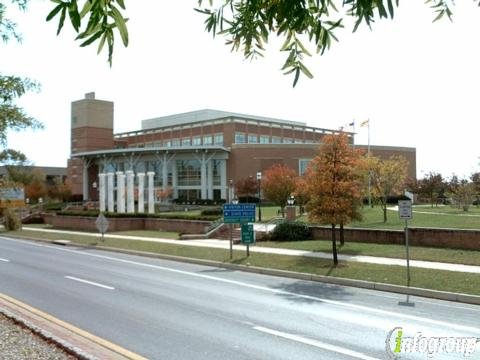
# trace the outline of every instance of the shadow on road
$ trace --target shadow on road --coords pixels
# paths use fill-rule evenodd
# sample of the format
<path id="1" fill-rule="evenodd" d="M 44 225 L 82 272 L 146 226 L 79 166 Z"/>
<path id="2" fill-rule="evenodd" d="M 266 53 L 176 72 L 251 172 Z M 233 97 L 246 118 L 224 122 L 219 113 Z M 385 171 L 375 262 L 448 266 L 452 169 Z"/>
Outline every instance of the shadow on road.
<path id="1" fill-rule="evenodd" d="M 347 300 L 353 296 L 353 293 L 345 288 L 335 285 L 321 283 L 301 281 L 290 283 L 285 283 L 278 285 L 272 288 L 286 292 L 284 293 L 278 293 L 276 295 L 284 298 L 289 301 L 297 303 L 299 302 L 304 303 L 322 303 L 321 299 L 343 300 Z"/>

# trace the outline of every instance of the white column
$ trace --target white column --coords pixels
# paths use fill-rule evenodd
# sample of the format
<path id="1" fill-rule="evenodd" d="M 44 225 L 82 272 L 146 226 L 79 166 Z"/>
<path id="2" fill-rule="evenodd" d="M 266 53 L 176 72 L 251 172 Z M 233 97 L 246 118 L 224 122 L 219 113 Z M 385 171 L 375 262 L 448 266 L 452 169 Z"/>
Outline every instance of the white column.
<path id="1" fill-rule="evenodd" d="M 226 160 L 221 160 L 220 163 L 220 174 L 221 194 L 221 198 L 227 200 L 227 191 L 228 187 L 227 181 L 226 162 Z M 230 202 L 231 200 L 232 199 L 228 199 Z"/>
<path id="2" fill-rule="evenodd" d="M 127 213 L 133 213 L 135 212 L 134 201 L 134 175 L 133 171 L 130 170 L 125 172 L 126 176 L 127 190 Z"/>
<path id="3" fill-rule="evenodd" d="M 154 211 L 154 172 L 147 172 L 148 180 L 148 213 L 153 215 Z"/>
<path id="4" fill-rule="evenodd" d="M 178 188 L 177 169 L 177 165 L 175 160 L 173 160 L 172 165 L 172 182 L 173 194 L 173 198 L 176 199 L 178 198 Z"/>
<path id="5" fill-rule="evenodd" d="M 122 172 L 118 172 L 116 173 L 117 177 L 117 212 L 120 213 L 125 213 L 125 176 Z"/>
<path id="6" fill-rule="evenodd" d="M 83 162 L 83 199 L 84 201 L 89 200 L 89 185 L 88 166 L 89 168 L 88 160 L 84 159 Z"/>
<path id="7" fill-rule="evenodd" d="M 210 159 L 207 164 L 207 198 L 213 200 L 213 159 Z"/>
<path id="8" fill-rule="evenodd" d="M 167 154 L 164 154 L 162 164 L 162 185 L 163 191 L 166 191 L 168 187 L 168 167 Z"/>
<path id="9" fill-rule="evenodd" d="M 145 173 L 137 173 L 138 181 L 138 211 L 139 213 L 143 213 L 145 212 L 144 199 L 144 183 Z"/>
<path id="10" fill-rule="evenodd" d="M 100 212 L 105 212 L 106 208 L 106 184 L 105 180 L 106 174 L 102 173 L 98 174 L 99 180 L 99 206 Z"/>
<path id="11" fill-rule="evenodd" d="M 107 175 L 107 183 L 108 181 L 107 188 L 107 194 L 108 208 L 108 212 L 114 212 L 114 173 L 110 172 Z"/>
<path id="12" fill-rule="evenodd" d="M 205 159 L 205 154 L 202 154 L 202 159 L 200 160 L 201 180 L 201 199 L 207 199 L 207 172 L 206 165 L 207 161 Z"/>

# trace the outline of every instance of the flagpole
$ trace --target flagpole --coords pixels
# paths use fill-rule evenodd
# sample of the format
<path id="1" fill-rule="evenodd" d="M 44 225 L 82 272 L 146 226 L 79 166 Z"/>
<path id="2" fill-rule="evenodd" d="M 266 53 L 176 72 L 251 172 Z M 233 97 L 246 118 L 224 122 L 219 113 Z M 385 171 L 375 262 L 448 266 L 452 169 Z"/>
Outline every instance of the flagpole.
<path id="1" fill-rule="evenodd" d="M 372 204 L 371 191 L 371 171 L 369 168 L 368 181 L 368 200 L 369 206 L 371 209 Z M 369 160 L 370 158 L 370 117 L 368 120 L 368 145 L 367 150 Z"/>
<path id="2" fill-rule="evenodd" d="M 352 148 L 355 149 L 355 137 L 354 139 L 355 135 L 355 120 L 354 118 L 351 124 L 352 124 L 352 132 L 353 130 L 352 138 L 353 144 Z"/>

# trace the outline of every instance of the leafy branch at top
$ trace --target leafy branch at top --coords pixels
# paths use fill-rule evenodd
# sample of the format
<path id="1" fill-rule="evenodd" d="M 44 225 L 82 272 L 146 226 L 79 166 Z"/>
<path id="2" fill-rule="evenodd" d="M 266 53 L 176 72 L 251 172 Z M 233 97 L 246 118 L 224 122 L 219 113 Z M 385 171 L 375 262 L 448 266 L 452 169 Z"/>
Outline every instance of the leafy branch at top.
<path id="1" fill-rule="evenodd" d="M 115 35 L 113 30 L 117 29 L 119 33 L 124 46 L 128 46 L 129 39 L 128 34 L 127 24 L 128 19 L 123 16 L 122 11 L 125 10 L 125 4 L 123 0 L 84 0 L 80 11 L 79 1 L 75 0 L 66 1 L 58 0 L 51 0 L 56 5 L 47 16 L 46 20 L 49 21 L 58 17 L 57 35 L 61 32 L 68 14 L 72 27 L 78 34 L 76 40 L 81 40 L 81 47 L 87 46 L 98 40 L 97 54 L 101 52 L 106 42 L 108 49 L 108 60 L 111 66 L 113 53 Z"/>

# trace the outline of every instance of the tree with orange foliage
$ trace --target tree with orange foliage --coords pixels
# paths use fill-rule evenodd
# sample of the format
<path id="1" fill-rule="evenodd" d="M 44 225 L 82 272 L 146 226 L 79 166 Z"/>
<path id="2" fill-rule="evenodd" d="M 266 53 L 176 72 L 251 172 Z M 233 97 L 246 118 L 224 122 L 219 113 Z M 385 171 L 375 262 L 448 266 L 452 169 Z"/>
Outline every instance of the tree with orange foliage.
<path id="1" fill-rule="evenodd" d="M 287 199 L 294 193 L 297 175 L 294 170 L 282 164 L 276 164 L 266 170 L 262 178 L 262 188 L 265 198 L 273 202 L 282 208 L 282 217 L 284 214 L 284 208 L 287 203 Z"/>
<path id="2" fill-rule="evenodd" d="M 296 188 L 294 194 L 295 198 L 295 202 L 300 208 L 300 215 L 304 214 L 304 210 L 306 205 L 310 199 L 310 194 L 308 191 L 307 183 L 306 182 L 306 178 L 303 176 L 301 176 L 296 179 Z"/>
<path id="3" fill-rule="evenodd" d="M 373 195 L 377 198 L 383 212 L 383 221 L 387 223 L 387 200 L 388 196 L 402 193 L 404 189 L 407 177 L 408 162 L 404 156 L 395 156 L 395 155 L 386 160 L 383 160 L 376 157 L 370 157 L 368 160 L 368 166 L 370 170 Z"/>
<path id="4" fill-rule="evenodd" d="M 55 177 L 53 184 L 47 186 L 47 194 L 50 199 L 53 200 L 67 201 L 70 197 L 72 192 L 71 191 L 71 185 L 68 179 L 64 180 L 60 177 Z"/>
<path id="5" fill-rule="evenodd" d="M 156 197 L 163 203 L 170 199 L 173 193 L 173 188 L 169 187 L 164 188 L 166 189 L 161 188 L 161 189 L 156 190 Z"/>
<path id="6" fill-rule="evenodd" d="M 332 249 L 334 265 L 338 264 L 336 241 L 336 226 L 341 224 L 341 228 L 352 220 L 362 218 L 359 211 L 361 203 L 361 177 L 357 167 L 360 161 L 361 153 L 349 144 L 347 136 L 342 133 L 338 135 L 328 135 L 324 137 L 319 153 L 311 162 L 306 173 L 306 183 L 310 197 L 307 207 L 309 220 L 331 225 L 332 235 Z"/>
<path id="7" fill-rule="evenodd" d="M 236 190 L 236 194 L 240 197 L 247 198 L 247 202 L 250 202 L 250 198 L 252 198 L 256 196 L 258 191 L 258 184 L 256 180 L 251 175 L 250 177 L 238 180 L 235 185 Z"/>
<path id="8" fill-rule="evenodd" d="M 37 202 L 39 198 L 44 198 L 47 193 L 46 182 L 46 175 L 42 172 L 38 170 L 35 170 L 31 173 L 32 177 L 30 183 L 26 184 L 24 190 L 25 188 L 25 196 L 34 202 Z"/>

